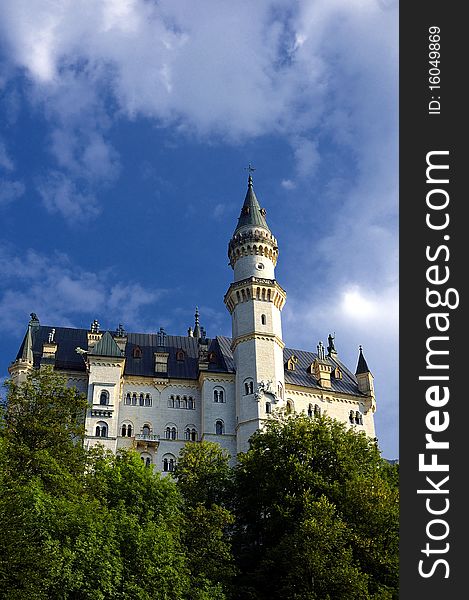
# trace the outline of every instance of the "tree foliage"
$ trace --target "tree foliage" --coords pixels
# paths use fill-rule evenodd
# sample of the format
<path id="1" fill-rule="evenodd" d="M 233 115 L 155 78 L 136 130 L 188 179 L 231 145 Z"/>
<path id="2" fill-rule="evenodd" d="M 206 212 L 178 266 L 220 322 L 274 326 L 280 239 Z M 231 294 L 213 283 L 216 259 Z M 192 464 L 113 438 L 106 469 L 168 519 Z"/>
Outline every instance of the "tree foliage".
<path id="1" fill-rule="evenodd" d="M 331 419 L 293 415 L 270 420 L 265 429 L 253 436 L 249 452 L 239 455 L 237 467 L 230 467 L 228 454 L 217 444 L 206 442 L 187 444 L 181 451 L 174 476 L 160 475 L 144 465 L 135 451 L 120 451 L 116 456 L 100 447 L 89 450 L 83 448 L 85 398 L 65 386 L 65 381 L 50 369 L 34 370 L 23 385 L 8 384 L 8 400 L 0 420 L 0 515 L 2 527 L 0 542 L 0 597 L 9 600 L 183 600 L 390 600 L 397 597 L 398 543 L 398 467 L 383 462 L 373 441 Z"/>

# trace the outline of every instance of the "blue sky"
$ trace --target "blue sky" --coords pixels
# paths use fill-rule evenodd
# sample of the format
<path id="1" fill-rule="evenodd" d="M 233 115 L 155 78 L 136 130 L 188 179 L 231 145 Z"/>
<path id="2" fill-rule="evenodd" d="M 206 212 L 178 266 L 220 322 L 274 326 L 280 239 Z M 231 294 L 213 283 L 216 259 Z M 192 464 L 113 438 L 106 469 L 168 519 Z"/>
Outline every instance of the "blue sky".
<path id="1" fill-rule="evenodd" d="M 281 251 L 275 276 L 288 293 L 283 315 L 284 340 L 289 347 L 315 351 L 318 342 L 334 331 L 340 358 L 354 370 L 360 343 L 375 378 L 378 407 L 374 420 L 384 457 L 398 457 L 398 181 L 397 144 L 398 8 L 394 0 L 260 0 L 256 2 L 240 0 L 145 0 L 3 0 L 0 10 L 0 259 L 0 377 L 4 377 L 23 337 L 31 311 L 37 313 L 42 324 L 85 327 L 96 317 L 104 329 L 115 329 L 120 322 L 130 331 L 155 331 L 162 325 L 171 334 L 185 334 L 197 304 L 208 335 L 230 335 L 231 323 L 222 298 L 232 278 L 226 249 L 245 196 L 248 162 L 255 165 L 254 186 Z"/>

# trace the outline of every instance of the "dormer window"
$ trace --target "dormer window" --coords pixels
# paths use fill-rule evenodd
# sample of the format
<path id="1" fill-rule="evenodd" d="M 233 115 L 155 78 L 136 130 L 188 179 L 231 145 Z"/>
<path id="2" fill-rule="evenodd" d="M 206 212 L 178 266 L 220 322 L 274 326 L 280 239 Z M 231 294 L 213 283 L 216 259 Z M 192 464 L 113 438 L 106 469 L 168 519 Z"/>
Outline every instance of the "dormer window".
<path id="1" fill-rule="evenodd" d="M 135 346 L 133 349 L 133 358 L 138 359 L 142 358 L 142 351 L 140 347 L 139 346 Z"/>
<path id="2" fill-rule="evenodd" d="M 336 367 L 332 372 L 333 377 L 336 379 L 342 379 L 342 372 L 339 367 Z"/>
<path id="3" fill-rule="evenodd" d="M 298 363 L 298 358 L 294 355 L 293 355 L 288 359 L 287 364 L 287 370 L 292 371 L 294 371 L 297 363 Z"/>
<path id="4" fill-rule="evenodd" d="M 177 361 L 181 361 L 185 360 L 185 354 L 184 350 L 180 349 L 176 352 L 176 359 Z"/>
<path id="5" fill-rule="evenodd" d="M 208 356 L 209 363 L 213 363 L 212 364 L 217 362 L 217 356 L 215 352 L 210 352 Z"/>

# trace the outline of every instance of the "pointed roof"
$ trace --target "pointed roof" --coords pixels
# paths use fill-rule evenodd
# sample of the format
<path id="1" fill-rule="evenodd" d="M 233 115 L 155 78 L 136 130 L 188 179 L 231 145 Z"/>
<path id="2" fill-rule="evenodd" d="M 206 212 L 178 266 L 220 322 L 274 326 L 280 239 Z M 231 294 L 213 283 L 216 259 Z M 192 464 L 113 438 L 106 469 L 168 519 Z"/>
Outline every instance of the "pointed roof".
<path id="1" fill-rule="evenodd" d="M 363 346 L 359 346 L 359 355 L 358 362 L 355 374 L 370 373 L 367 363 L 363 354 L 362 347 Z"/>
<path id="2" fill-rule="evenodd" d="M 107 330 L 101 338 L 91 350 L 90 354 L 94 355 L 112 357 L 122 357 L 122 353 L 119 347 L 111 335 Z"/>
<path id="3" fill-rule="evenodd" d="M 32 349 L 33 345 L 32 340 L 31 325 L 29 325 L 27 331 L 24 342 L 23 347 L 21 358 L 28 362 L 33 363 L 33 353 Z"/>
<path id="4" fill-rule="evenodd" d="M 245 226 L 257 226 L 262 227 L 270 231 L 265 218 L 266 210 L 261 208 L 254 191 L 252 176 L 249 174 L 248 183 L 248 187 L 246 195 L 236 228 L 233 235 L 235 235 L 239 229 Z"/>

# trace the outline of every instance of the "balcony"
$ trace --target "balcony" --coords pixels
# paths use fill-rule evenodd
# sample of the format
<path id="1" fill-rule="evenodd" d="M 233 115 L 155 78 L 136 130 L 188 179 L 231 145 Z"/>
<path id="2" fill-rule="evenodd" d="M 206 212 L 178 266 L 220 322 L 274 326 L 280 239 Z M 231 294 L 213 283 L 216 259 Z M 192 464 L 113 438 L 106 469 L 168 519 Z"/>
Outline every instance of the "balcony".
<path id="1" fill-rule="evenodd" d="M 134 440 L 135 447 L 140 449 L 147 450 L 150 448 L 152 448 L 156 450 L 160 442 L 160 436 L 155 434 L 142 433 L 140 434 L 136 434 Z"/>

